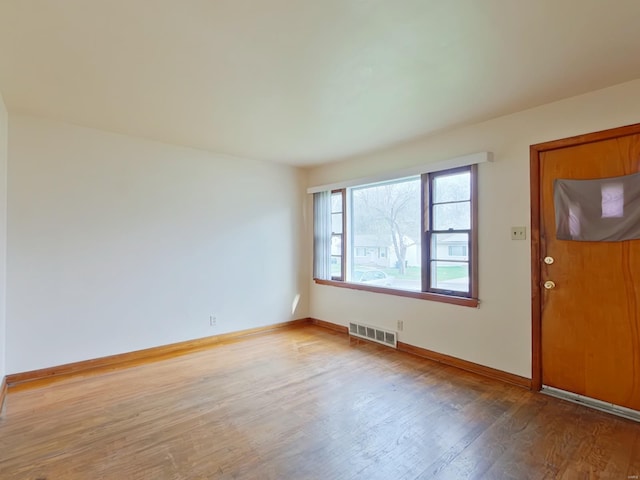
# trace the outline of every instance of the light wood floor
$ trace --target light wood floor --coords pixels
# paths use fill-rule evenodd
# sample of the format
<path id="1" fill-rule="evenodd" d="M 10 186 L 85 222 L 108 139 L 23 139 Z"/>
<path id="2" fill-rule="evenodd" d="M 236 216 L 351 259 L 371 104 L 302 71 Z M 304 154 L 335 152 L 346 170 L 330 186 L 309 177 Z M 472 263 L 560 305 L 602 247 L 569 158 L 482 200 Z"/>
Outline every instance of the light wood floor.
<path id="1" fill-rule="evenodd" d="M 0 476 L 1 480 L 136 479 L 323 479 L 549 479 L 631 479 L 640 474 L 640 424 L 461 371 L 366 342 L 349 341 L 348 337 L 319 327 L 305 326 L 249 337 L 189 355 L 90 376 L 78 376 L 35 388 L 10 389 L 4 416 L 0 420 Z"/>

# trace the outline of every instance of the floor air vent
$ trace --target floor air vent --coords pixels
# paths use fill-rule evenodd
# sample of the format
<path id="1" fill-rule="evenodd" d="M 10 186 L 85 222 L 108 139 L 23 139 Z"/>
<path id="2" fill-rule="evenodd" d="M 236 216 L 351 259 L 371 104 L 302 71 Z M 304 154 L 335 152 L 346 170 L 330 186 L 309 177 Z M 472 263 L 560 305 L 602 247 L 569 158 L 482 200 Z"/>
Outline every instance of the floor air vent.
<path id="1" fill-rule="evenodd" d="M 349 325 L 349 335 L 359 337 L 389 346 L 397 349 L 397 336 L 396 332 L 391 331 L 367 325 L 350 322 Z"/>

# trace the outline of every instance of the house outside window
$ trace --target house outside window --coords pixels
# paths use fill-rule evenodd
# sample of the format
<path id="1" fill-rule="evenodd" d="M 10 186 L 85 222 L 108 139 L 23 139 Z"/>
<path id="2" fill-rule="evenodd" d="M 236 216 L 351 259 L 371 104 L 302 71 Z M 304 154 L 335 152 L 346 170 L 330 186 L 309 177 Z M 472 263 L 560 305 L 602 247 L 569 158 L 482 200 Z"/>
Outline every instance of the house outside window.
<path id="1" fill-rule="evenodd" d="M 466 257 L 467 255 L 467 245 L 449 245 L 448 248 L 448 252 L 447 252 L 449 257 Z"/>

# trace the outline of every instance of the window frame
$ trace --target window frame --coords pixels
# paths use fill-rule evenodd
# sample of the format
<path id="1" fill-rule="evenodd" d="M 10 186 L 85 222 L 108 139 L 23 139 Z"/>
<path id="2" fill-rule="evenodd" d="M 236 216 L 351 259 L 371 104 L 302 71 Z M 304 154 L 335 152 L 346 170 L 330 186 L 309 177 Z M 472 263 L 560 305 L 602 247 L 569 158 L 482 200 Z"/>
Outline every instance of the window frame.
<path id="1" fill-rule="evenodd" d="M 332 203 L 331 201 L 332 206 L 331 211 L 332 216 L 339 213 L 341 214 L 342 226 L 342 233 L 336 233 L 332 231 L 332 238 L 335 236 L 340 236 L 341 240 L 340 245 L 341 245 L 340 252 L 340 262 L 341 266 L 340 275 L 337 276 L 331 275 L 331 281 L 345 282 L 346 272 L 346 256 L 345 241 L 347 236 L 346 223 L 346 189 L 336 189 L 331 191 Z M 333 212 L 333 196 L 340 193 L 341 197 L 341 212 Z M 331 258 L 339 256 L 337 255 L 329 254 Z"/>
<path id="2" fill-rule="evenodd" d="M 473 245 L 477 243 L 477 201 L 474 197 L 474 192 L 478 191 L 474 187 L 474 178 L 478 177 L 474 169 L 475 165 L 471 165 L 423 174 L 422 178 L 423 192 L 423 236 L 422 263 L 423 269 L 422 290 L 426 292 L 466 298 L 474 298 L 477 291 L 477 281 L 474 281 L 474 273 L 477 269 L 474 265 L 476 258 Z M 459 233 L 468 234 L 469 238 L 467 249 L 467 260 L 439 260 L 455 263 L 468 264 L 469 287 L 468 292 L 463 292 L 443 289 L 432 286 L 432 263 L 438 260 L 431 255 L 432 238 L 434 234 L 445 234 L 448 233 L 452 234 Z M 444 177 L 468 171 L 470 178 L 470 196 L 469 200 L 470 216 L 469 229 L 458 229 L 438 230 L 434 229 L 434 206 L 445 202 L 435 203 L 433 199 L 434 182 L 439 177 Z"/>
<path id="3" fill-rule="evenodd" d="M 422 269 L 421 291 L 402 290 L 389 287 L 367 285 L 346 281 L 347 253 L 346 245 L 350 234 L 347 230 L 347 188 L 331 190 L 332 195 L 340 192 L 342 196 L 342 240 L 341 244 L 342 266 L 342 277 L 328 280 L 314 278 L 315 284 L 334 286 L 344 288 L 432 301 L 470 307 L 479 307 L 478 290 L 478 184 L 477 163 L 466 166 L 458 167 L 421 174 L 421 193 Z M 453 174 L 469 170 L 470 176 L 470 221 L 468 253 L 468 261 L 469 271 L 469 292 L 447 291 L 430 287 L 430 272 L 431 258 L 430 251 L 431 233 L 440 233 L 430 230 L 433 205 L 431 196 L 432 184 L 434 178 Z"/>

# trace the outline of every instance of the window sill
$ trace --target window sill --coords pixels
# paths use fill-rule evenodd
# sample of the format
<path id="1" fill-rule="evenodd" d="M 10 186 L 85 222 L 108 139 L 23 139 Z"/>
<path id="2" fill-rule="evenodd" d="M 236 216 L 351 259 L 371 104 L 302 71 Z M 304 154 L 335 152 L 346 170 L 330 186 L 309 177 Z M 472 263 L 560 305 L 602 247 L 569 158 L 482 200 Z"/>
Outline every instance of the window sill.
<path id="1" fill-rule="evenodd" d="M 439 302 L 457 305 L 461 306 L 478 308 L 480 302 L 478 299 L 425 292 L 410 291 L 381 287 L 332 280 L 314 279 L 315 284 L 325 285 L 364 291 L 405 297 Z"/>

